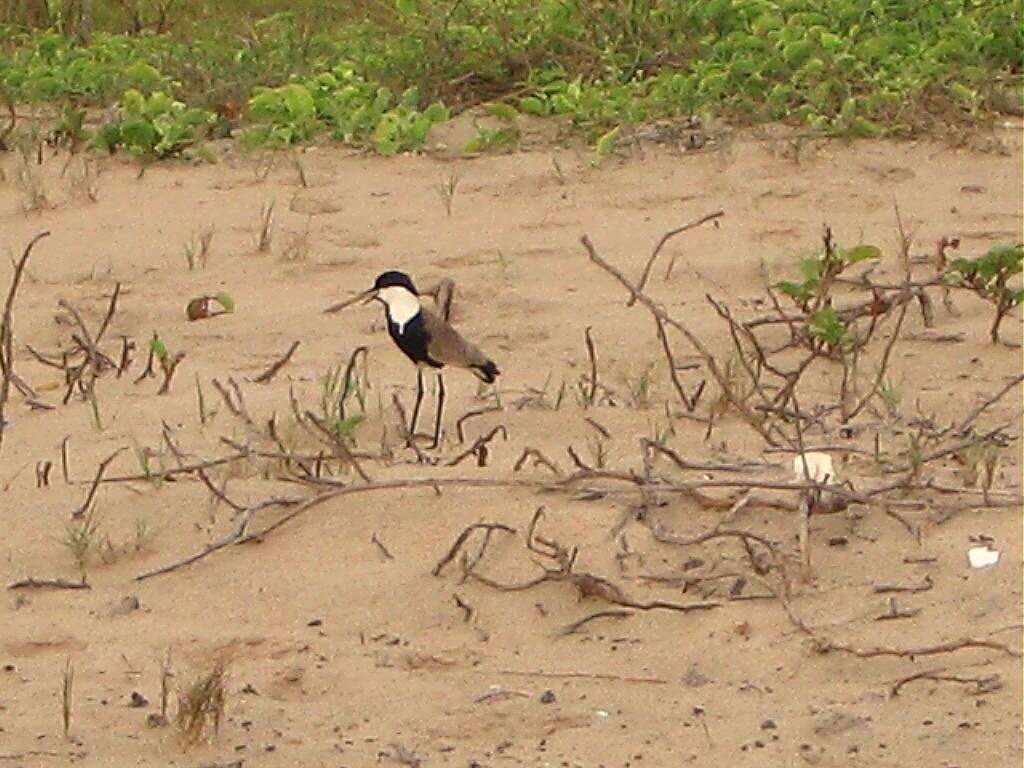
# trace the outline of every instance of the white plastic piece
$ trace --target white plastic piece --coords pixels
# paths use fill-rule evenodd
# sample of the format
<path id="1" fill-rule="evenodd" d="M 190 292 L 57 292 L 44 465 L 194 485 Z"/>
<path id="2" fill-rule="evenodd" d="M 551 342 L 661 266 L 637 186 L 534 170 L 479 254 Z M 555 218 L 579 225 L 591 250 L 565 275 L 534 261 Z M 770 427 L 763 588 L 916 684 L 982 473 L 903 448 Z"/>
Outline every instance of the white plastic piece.
<path id="1" fill-rule="evenodd" d="M 968 557 L 969 563 L 972 568 L 979 569 L 989 567 L 994 565 L 1000 560 L 1000 552 L 986 545 L 984 546 L 973 547 L 968 550 Z"/>
<path id="2" fill-rule="evenodd" d="M 805 472 L 804 463 L 805 458 L 809 476 L 812 481 L 822 483 L 837 483 L 837 477 L 833 464 L 832 458 L 829 454 L 818 452 L 809 452 L 802 455 L 797 455 L 793 460 L 793 466 L 794 478 L 796 482 L 805 482 L 808 476 Z"/>

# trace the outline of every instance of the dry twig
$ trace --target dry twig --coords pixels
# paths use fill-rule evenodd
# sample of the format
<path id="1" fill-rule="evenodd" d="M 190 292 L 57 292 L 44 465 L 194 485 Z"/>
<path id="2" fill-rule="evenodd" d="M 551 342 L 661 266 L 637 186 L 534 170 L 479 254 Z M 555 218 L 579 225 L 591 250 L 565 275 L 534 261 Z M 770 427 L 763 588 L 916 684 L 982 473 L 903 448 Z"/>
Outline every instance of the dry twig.
<path id="1" fill-rule="evenodd" d="M 253 379 L 253 383 L 269 384 L 277 374 L 290 360 L 300 345 L 301 342 L 297 340 L 293 342 L 285 354 L 273 363 L 262 373 Z"/>

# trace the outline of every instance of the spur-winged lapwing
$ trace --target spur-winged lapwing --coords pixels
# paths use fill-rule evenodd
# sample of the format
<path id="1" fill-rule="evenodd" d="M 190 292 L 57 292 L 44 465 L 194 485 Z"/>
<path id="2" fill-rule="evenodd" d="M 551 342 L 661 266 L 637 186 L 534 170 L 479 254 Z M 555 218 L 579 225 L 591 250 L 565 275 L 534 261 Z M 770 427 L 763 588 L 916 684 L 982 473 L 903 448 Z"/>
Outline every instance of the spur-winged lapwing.
<path id="1" fill-rule="evenodd" d="M 378 275 L 373 287 L 366 294 L 366 301 L 377 300 L 384 304 L 389 334 L 398 347 L 417 367 L 417 394 L 409 429 L 410 438 L 414 437 L 424 391 L 423 372 L 426 367 L 437 372 L 437 403 L 432 447 L 436 448 L 439 444 L 445 393 L 442 370 L 445 366 L 467 369 L 485 383 L 493 383 L 500 373 L 496 365 L 476 346 L 462 337 L 447 321 L 421 303 L 419 294 L 409 276 L 401 271 L 387 271 Z"/>

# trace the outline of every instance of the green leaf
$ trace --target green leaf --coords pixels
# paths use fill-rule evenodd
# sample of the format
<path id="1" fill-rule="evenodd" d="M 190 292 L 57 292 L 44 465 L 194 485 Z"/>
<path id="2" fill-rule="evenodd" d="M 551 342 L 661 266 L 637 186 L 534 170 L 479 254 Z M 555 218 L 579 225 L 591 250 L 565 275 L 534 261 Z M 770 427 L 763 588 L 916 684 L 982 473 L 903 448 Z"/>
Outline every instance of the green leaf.
<path id="1" fill-rule="evenodd" d="M 547 114 L 548 110 L 544 101 L 538 97 L 532 96 L 522 98 L 519 102 L 519 107 L 522 112 L 533 115 L 542 116 Z"/>
<path id="2" fill-rule="evenodd" d="M 154 335 L 149 344 L 150 350 L 157 359 L 161 361 L 165 361 L 168 359 L 169 353 L 165 343 L 156 335 Z"/>
<path id="3" fill-rule="evenodd" d="M 486 139 L 482 136 L 479 135 L 468 140 L 464 145 L 462 150 L 463 154 L 476 154 L 482 152 L 486 147 Z"/>
<path id="4" fill-rule="evenodd" d="M 432 123 L 435 123 L 447 121 L 450 117 L 449 111 L 441 102 L 435 102 L 428 106 L 424 113 L 425 117 Z"/>
<path id="5" fill-rule="evenodd" d="M 163 81 L 163 77 L 157 69 L 144 61 L 138 60 L 131 64 L 124 70 L 123 74 L 127 81 L 143 89 L 150 90 L 160 85 Z"/>
<path id="6" fill-rule="evenodd" d="M 799 267 L 799 271 L 806 281 L 816 281 L 820 279 L 823 267 L 822 260 L 815 258 L 801 260 Z"/>
<path id="7" fill-rule="evenodd" d="M 618 126 L 604 134 L 598 139 L 595 145 L 595 152 L 600 157 L 606 157 L 610 155 L 615 151 L 617 139 L 622 127 Z"/>
<path id="8" fill-rule="evenodd" d="M 851 265 L 866 260 L 877 259 L 881 257 L 881 251 L 877 246 L 862 244 L 841 251 L 840 254 L 842 260 Z"/>
<path id="9" fill-rule="evenodd" d="M 155 127 L 150 123 L 143 120 L 131 120 L 120 125 L 120 141 L 129 149 L 148 153 L 154 149 L 159 140 L 159 136 Z"/>
<path id="10" fill-rule="evenodd" d="M 307 88 L 295 83 L 281 87 L 282 96 L 289 113 L 293 118 L 306 119 L 315 117 L 316 109 L 314 98 Z"/>
<path id="11" fill-rule="evenodd" d="M 219 303 L 226 312 L 233 313 L 235 309 L 235 304 L 233 298 L 225 292 L 221 292 L 214 296 L 215 300 Z"/>
<path id="12" fill-rule="evenodd" d="M 841 322 L 835 309 L 830 306 L 820 310 L 813 315 L 809 324 L 809 333 L 832 347 L 839 345 L 846 337 L 846 326 Z"/>
<path id="13" fill-rule="evenodd" d="M 805 284 L 788 281 L 781 281 L 772 286 L 784 294 L 796 300 L 800 301 L 804 300 L 810 296 L 810 292 Z"/>
<path id="14" fill-rule="evenodd" d="M 355 414 L 344 419 L 338 419 L 334 426 L 336 434 L 343 439 L 351 437 L 358 425 L 364 421 L 365 417 L 363 414 Z"/>
<path id="15" fill-rule="evenodd" d="M 504 103 L 496 102 L 484 105 L 484 109 L 491 115 L 509 123 L 514 123 L 519 115 L 518 111 L 510 105 Z"/>

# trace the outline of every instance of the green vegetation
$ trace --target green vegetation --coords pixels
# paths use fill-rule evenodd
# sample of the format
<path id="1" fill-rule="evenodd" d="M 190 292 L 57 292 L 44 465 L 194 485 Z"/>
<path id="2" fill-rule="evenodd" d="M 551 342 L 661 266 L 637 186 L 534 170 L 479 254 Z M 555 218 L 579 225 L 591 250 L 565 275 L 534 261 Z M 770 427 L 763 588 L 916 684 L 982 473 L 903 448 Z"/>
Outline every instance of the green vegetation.
<path id="1" fill-rule="evenodd" d="M 999 342 L 999 328 L 1004 317 L 1015 307 L 1024 302 L 1024 289 L 1012 287 L 1007 283 L 1016 275 L 1021 274 L 1024 269 L 1024 245 L 998 245 L 993 247 L 983 255 L 974 259 L 962 258 L 954 259 L 946 276 L 946 280 L 952 284 L 965 286 L 995 306 L 995 316 L 990 331 L 990 337 L 993 343 Z"/>
<path id="2" fill-rule="evenodd" d="M 158 157 L 177 155 L 221 121 L 245 114 L 244 140 L 250 146 L 286 147 L 326 133 L 338 141 L 371 146 L 384 155 L 422 147 L 430 126 L 470 106 L 487 105 L 508 127 L 482 129 L 470 152 L 506 147 L 517 139 L 514 122 L 521 113 L 560 118 L 598 144 L 602 155 L 613 151 L 617 127 L 659 118 L 710 114 L 737 123 L 784 121 L 825 133 L 859 136 L 905 135 L 940 124 L 979 120 L 1001 111 L 1020 111 L 1024 20 L 1017 0 L 722 0 L 583 2 L 579 0 L 402 0 L 343 4 L 324 0 L 203 3 L 144 0 L 96 4 L 95 18 L 82 19 L 79 3 L 27 0 L 0 10 L 0 96 L 14 102 L 47 102 L 84 108 L 120 105 L 119 115 L 91 137 L 98 146 Z"/>

